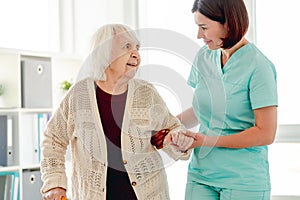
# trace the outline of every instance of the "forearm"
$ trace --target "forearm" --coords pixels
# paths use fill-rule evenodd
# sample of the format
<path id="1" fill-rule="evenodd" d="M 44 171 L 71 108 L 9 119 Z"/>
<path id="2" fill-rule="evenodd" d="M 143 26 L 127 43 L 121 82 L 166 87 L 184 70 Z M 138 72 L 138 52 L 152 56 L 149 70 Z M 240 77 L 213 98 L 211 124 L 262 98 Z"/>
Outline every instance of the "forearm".
<path id="1" fill-rule="evenodd" d="M 43 192 L 47 191 L 53 188 L 58 187 L 67 188 L 67 179 L 65 171 L 65 156 L 68 144 L 69 143 L 67 135 L 67 126 L 66 121 L 63 120 L 64 118 L 61 113 L 62 112 L 57 111 L 50 120 L 44 133 L 44 138 L 41 146 L 42 150 L 41 170 L 42 174 L 42 179 L 44 183 L 42 189 Z"/>
<path id="2" fill-rule="evenodd" d="M 194 112 L 192 107 L 191 107 L 188 109 L 176 116 L 187 129 L 192 128 L 198 125 L 199 123 L 197 118 Z"/>
<path id="3" fill-rule="evenodd" d="M 46 135 L 42 146 L 42 154 L 41 167 L 42 179 L 44 183 L 42 189 L 43 192 L 47 191 L 55 187 L 59 187 L 66 188 L 67 186 L 67 179 L 65 169 L 65 162 L 66 146 L 63 145 L 56 141 L 50 136 Z"/>
<path id="4" fill-rule="evenodd" d="M 203 146 L 211 146 L 229 148 L 244 148 L 256 146 L 263 146 L 268 145 L 274 142 L 275 137 L 277 128 L 277 106 L 270 106 L 268 107 L 261 108 L 254 110 L 256 122 L 255 120 L 255 125 L 245 130 L 235 134 L 219 136 L 218 135 L 210 136 L 212 135 L 207 136 L 203 134 L 190 132 L 186 134 L 196 139 L 192 147 Z"/>
<path id="5" fill-rule="evenodd" d="M 268 145 L 273 143 L 275 136 L 275 132 L 277 131 L 271 130 L 260 129 L 259 127 L 254 126 L 246 130 L 239 133 L 230 135 L 222 136 L 205 136 L 204 139 L 202 147 L 203 146 L 211 146 L 229 148 L 246 148 L 256 146 L 263 146 Z"/>

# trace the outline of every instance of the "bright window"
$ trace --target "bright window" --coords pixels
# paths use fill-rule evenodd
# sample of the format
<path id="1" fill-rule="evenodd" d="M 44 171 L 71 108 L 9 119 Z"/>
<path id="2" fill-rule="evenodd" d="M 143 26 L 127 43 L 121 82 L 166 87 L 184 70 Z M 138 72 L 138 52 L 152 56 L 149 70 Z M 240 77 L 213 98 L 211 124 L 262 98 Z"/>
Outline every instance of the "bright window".
<path id="1" fill-rule="evenodd" d="M 139 75 L 143 78 L 153 83 L 157 88 L 162 97 L 166 102 L 172 114 L 176 115 L 191 105 L 191 95 L 192 91 L 190 87 L 183 88 L 187 80 L 193 59 L 193 55 L 203 44 L 201 41 L 196 39 L 197 35 L 197 27 L 194 22 L 193 15 L 191 11 L 193 0 L 186 1 L 156 0 L 139 0 L 139 26 L 143 34 L 148 31 L 150 39 L 154 37 L 152 42 L 145 38 L 141 37 L 141 52 L 142 62 L 139 71 Z M 173 162 L 167 159 L 166 165 L 171 199 L 184 199 L 188 161 L 183 161 Z M 193 46 L 186 52 L 181 52 L 180 49 L 188 49 L 184 45 Z M 191 57 L 186 56 L 187 52 Z M 182 96 L 186 100 L 181 100 Z M 167 43 L 172 40 L 171 44 Z"/>
<path id="2" fill-rule="evenodd" d="M 300 71 L 298 59 L 298 48 L 300 44 L 298 37 L 300 33 L 300 28 L 297 24 L 297 20 L 300 16 L 296 0 L 287 0 L 283 2 L 271 0 L 256 0 L 256 32 L 257 44 L 260 48 L 276 66 L 278 81 L 278 99 L 279 103 L 278 110 L 278 122 L 280 125 L 278 132 L 278 142 L 270 146 L 269 151 L 270 169 L 272 185 L 272 194 L 279 199 L 300 199 L 300 193 L 298 189 L 300 183 L 300 162 L 298 153 L 300 150 L 300 125 L 300 108 L 299 101 L 300 97 L 297 93 L 300 82 L 298 76 Z"/>
<path id="3" fill-rule="evenodd" d="M 269 154 L 270 170 L 272 186 L 272 195 L 277 196 L 294 196 L 298 195 L 298 198 L 300 198 L 300 193 L 299 189 L 300 181 L 300 159 L 299 155 L 300 149 L 300 143 L 275 143 L 269 147 Z"/>
<path id="4" fill-rule="evenodd" d="M 294 0 L 285 0 L 284 2 L 276 0 L 257 0 L 256 3 L 256 30 L 257 44 L 260 48 L 276 66 L 278 78 L 278 94 L 279 105 L 278 109 L 279 113 L 279 124 L 300 124 L 300 103 L 299 105 L 300 95 L 298 94 L 300 82 L 299 75 L 300 71 L 299 62 L 299 53 L 298 49 L 300 45 L 299 34 L 300 36 L 300 27 L 298 24 L 298 19 L 300 19 L 300 15 L 298 1 Z"/>
<path id="5" fill-rule="evenodd" d="M 11 0 L 9 1 L 0 1 L 0 24 L 1 28 L 0 35 L 0 47 L 4 48 L 21 49 L 25 50 L 42 51 L 59 51 L 59 34 L 58 13 L 59 13 L 57 0 Z"/>

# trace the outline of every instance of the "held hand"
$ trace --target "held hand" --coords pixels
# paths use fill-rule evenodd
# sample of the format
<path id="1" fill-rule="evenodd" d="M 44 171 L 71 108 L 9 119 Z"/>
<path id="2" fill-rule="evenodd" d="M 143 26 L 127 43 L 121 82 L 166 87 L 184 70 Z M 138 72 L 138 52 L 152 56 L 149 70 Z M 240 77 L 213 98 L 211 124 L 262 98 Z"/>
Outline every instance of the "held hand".
<path id="1" fill-rule="evenodd" d="M 171 135 L 171 140 L 173 144 L 174 145 L 178 147 L 180 151 L 186 151 L 191 148 L 191 146 L 194 142 L 194 138 L 186 135 L 183 133 L 187 132 L 184 130 L 182 131 L 180 131 Z"/>
<path id="2" fill-rule="evenodd" d="M 62 199 L 66 200 L 66 190 L 62 188 L 58 187 L 56 188 L 54 188 L 50 190 L 43 194 L 43 200 L 64 200 Z"/>
<path id="3" fill-rule="evenodd" d="M 153 133 L 151 139 L 151 144 L 155 146 L 157 148 L 155 149 L 159 149 L 163 148 L 163 144 L 166 136 L 170 131 L 169 129 L 163 129 L 161 130 Z"/>
<path id="4" fill-rule="evenodd" d="M 204 146 L 205 136 L 204 134 L 193 132 L 189 130 L 186 130 L 183 134 L 188 137 L 192 137 L 194 139 L 193 143 L 189 148 L 189 149 L 194 148 L 200 146 Z"/>

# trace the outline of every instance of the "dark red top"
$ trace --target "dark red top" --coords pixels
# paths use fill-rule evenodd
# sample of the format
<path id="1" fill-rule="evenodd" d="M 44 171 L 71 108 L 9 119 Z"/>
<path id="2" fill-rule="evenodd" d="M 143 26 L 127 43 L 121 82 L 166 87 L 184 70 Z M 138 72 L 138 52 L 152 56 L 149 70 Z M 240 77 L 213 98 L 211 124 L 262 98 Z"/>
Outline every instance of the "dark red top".
<path id="1" fill-rule="evenodd" d="M 121 128 L 123 119 L 126 100 L 127 96 L 127 92 L 119 95 L 112 95 L 105 92 L 98 87 L 97 87 L 96 91 L 97 101 L 99 111 L 102 125 L 104 133 L 106 136 L 108 159 L 107 186 L 107 200 L 118 200 L 120 199 L 137 200 L 136 196 L 130 182 L 128 175 L 126 171 L 122 160 L 121 145 Z"/>

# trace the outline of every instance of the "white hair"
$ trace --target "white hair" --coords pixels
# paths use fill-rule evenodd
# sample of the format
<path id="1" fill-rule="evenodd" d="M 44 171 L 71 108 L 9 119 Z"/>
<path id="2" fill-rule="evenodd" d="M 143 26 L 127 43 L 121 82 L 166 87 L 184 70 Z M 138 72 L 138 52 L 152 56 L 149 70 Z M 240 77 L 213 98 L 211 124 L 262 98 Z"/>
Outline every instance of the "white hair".
<path id="1" fill-rule="evenodd" d="M 135 39 L 139 40 L 134 32 L 129 26 L 121 24 L 106 24 L 98 29 L 94 34 L 91 41 L 91 51 L 85 59 L 77 76 L 76 81 L 77 82 L 86 78 L 93 78 L 95 81 L 100 80 L 106 81 L 105 69 L 111 64 L 112 60 L 112 54 L 113 38 L 119 33 L 125 32 Z"/>

